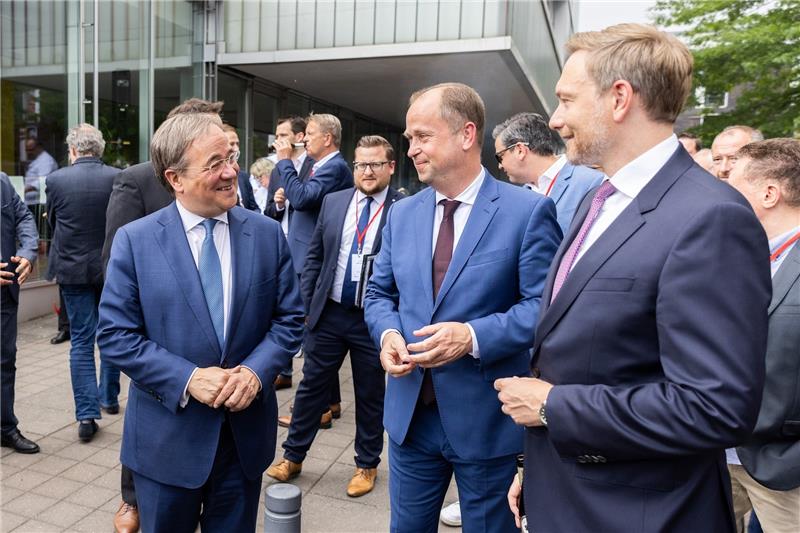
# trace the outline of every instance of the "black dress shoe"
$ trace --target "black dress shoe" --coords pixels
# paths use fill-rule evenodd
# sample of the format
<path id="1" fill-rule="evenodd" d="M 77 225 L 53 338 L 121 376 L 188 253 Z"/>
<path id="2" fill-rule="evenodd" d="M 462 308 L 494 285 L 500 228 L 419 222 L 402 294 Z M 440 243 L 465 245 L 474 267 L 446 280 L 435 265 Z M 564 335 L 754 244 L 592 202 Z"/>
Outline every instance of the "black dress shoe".
<path id="1" fill-rule="evenodd" d="M 80 421 L 78 431 L 78 435 L 80 440 L 84 442 L 90 442 L 99 429 L 98 424 L 92 419 Z"/>
<path id="2" fill-rule="evenodd" d="M 64 342 L 70 340 L 70 332 L 67 330 L 60 330 L 54 337 L 50 339 L 50 343 L 56 345 L 54 344 L 59 344 Z"/>
<path id="3" fill-rule="evenodd" d="M 10 447 L 19 453 L 30 454 L 38 453 L 40 450 L 39 446 L 34 442 L 24 437 L 18 430 L 14 430 L 14 432 L 7 435 L 2 435 L 2 447 Z"/>
<path id="4" fill-rule="evenodd" d="M 117 405 L 107 406 L 109 407 L 103 406 L 101 406 L 101 409 L 107 413 L 111 415 L 115 415 L 119 414 L 120 410 L 120 408 L 118 404 Z"/>
<path id="5" fill-rule="evenodd" d="M 287 377 L 282 375 L 278 375 L 275 380 L 274 383 L 275 390 L 287 389 L 292 387 L 292 377 L 290 376 Z"/>

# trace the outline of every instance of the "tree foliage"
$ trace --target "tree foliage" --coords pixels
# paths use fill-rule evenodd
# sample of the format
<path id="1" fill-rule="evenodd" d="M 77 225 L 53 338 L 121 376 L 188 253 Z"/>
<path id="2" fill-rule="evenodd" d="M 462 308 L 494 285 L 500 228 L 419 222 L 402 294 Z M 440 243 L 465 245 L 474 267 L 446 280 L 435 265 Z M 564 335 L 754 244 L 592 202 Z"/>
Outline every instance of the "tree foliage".
<path id="1" fill-rule="evenodd" d="M 654 8 L 657 23 L 662 26 L 682 29 L 681 34 L 694 54 L 695 64 L 694 86 L 705 88 L 706 92 L 720 94 L 736 90 L 738 96 L 735 109 L 717 116 L 711 115 L 711 110 L 706 110 L 704 123 L 695 129 L 707 142 L 726 125 L 745 124 L 761 129 L 767 137 L 785 137 L 800 136 L 800 0 L 659 0 Z"/>

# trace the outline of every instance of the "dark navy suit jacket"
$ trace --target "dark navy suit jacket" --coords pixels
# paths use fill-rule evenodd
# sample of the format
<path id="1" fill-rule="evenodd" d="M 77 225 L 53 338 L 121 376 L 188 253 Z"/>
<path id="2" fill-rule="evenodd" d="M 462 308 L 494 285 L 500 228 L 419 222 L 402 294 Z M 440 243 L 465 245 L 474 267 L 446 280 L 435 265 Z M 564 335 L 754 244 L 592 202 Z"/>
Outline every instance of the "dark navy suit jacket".
<path id="1" fill-rule="evenodd" d="M 432 285 L 432 245 L 435 210 L 435 191 L 430 187 L 394 205 L 383 230 L 381 250 L 376 259 L 365 302 L 365 319 L 375 343 L 379 346 L 382 333 L 390 328 L 400 331 L 408 343 L 420 341 L 412 332 L 426 325 L 446 321 L 468 322 L 474 329 L 479 346 L 479 360 L 468 354 L 449 364 L 431 370 L 443 430 L 457 456 L 467 460 L 482 460 L 520 453 L 523 430 L 503 413 L 493 383 L 496 378 L 530 375 L 530 351 L 546 273 L 560 241 L 554 202 L 542 195 L 501 182 L 486 174 L 435 301 Z M 421 389 L 423 369 L 419 368 L 406 376 L 388 379 L 384 412 L 384 425 L 394 442 L 402 445 L 409 429 Z"/>
<path id="2" fill-rule="evenodd" d="M 681 147 L 576 264 L 552 304 L 548 306 L 558 265 L 587 215 L 592 195 L 587 195 L 553 262 L 542 298 L 543 304 L 534 343 L 533 374 L 554 385 L 546 401 L 548 428 L 527 428 L 525 448 L 525 504 L 528 515 L 536 517 L 537 532 L 630 531 L 734 531 L 725 450 L 746 438 L 756 421 L 763 383 L 770 282 L 767 239 L 748 202 L 735 190 L 704 172 Z"/>
<path id="3" fill-rule="evenodd" d="M 249 173 L 243 170 L 240 170 L 237 177 L 238 185 L 241 198 L 241 206 L 249 210 L 261 212 L 256 202 L 251 184 L 249 180 Z"/>
<path id="4" fill-rule="evenodd" d="M 31 212 L 12 186 L 6 174 L 0 172 L 0 204 L 1 208 L 0 231 L 0 262 L 8 263 L 4 270 L 14 272 L 19 265 L 10 261 L 10 257 L 15 256 L 25 257 L 33 264 L 37 258 L 38 238 L 38 232 Z M 13 302 L 18 302 L 19 286 L 15 278 L 13 284 L 1 286 L 3 291 L 7 291 Z"/>
<path id="5" fill-rule="evenodd" d="M 355 193 L 355 188 L 330 193 L 323 201 L 319 219 L 309 247 L 304 270 L 301 277 L 301 292 L 307 313 L 307 326 L 310 330 L 314 329 L 325 305 L 335 277 L 346 213 Z M 378 231 L 370 254 L 375 254 L 381 249 L 381 231 L 385 223 L 387 214 L 394 203 L 403 198 L 401 194 L 389 186 L 384 206 L 378 224 Z"/>
<path id="6" fill-rule="evenodd" d="M 261 475 L 274 457 L 277 417 L 277 406 L 272 381 L 300 347 L 304 315 L 297 281 L 283 234 L 275 221 L 237 206 L 228 211 L 233 277 L 231 305 L 224 349 L 220 350 L 198 274 L 176 204 L 120 228 L 114 240 L 100 307 L 98 343 L 104 359 L 120 369 L 131 378 L 121 454 L 122 463 L 134 471 L 158 482 L 188 488 L 199 488 L 209 477 L 216 453 L 222 424 L 228 418 L 244 473 L 251 480 Z M 218 366 L 229 369 L 241 364 L 253 370 L 264 387 L 248 408 L 236 413 L 211 408 L 191 398 L 183 409 L 179 403 L 194 367 Z"/>

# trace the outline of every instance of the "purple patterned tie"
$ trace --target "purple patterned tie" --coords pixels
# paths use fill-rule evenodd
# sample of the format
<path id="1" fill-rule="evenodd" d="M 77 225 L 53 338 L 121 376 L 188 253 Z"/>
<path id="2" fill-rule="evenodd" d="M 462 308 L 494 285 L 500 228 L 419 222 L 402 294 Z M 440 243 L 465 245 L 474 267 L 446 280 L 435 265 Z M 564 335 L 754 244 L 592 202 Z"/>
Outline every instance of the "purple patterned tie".
<path id="1" fill-rule="evenodd" d="M 553 302 L 568 276 L 589 231 L 595 222 L 606 199 L 612 195 L 616 190 L 609 180 L 606 180 L 598 189 L 593 197 L 589 211 L 577 235 L 563 256 L 556 275 L 551 296 L 551 303 Z"/>

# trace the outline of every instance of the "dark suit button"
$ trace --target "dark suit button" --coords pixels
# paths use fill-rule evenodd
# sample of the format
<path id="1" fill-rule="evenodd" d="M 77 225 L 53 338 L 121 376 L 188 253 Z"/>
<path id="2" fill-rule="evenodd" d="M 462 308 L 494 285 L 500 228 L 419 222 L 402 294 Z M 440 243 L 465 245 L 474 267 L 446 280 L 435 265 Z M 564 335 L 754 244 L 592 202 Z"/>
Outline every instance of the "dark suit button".
<path id="1" fill-rule="evenodd" d="M 535 378 L 539 378 L 541 375 L 540 369 L 537 367 L 533 367 L 532 370 L 532 376 Z"/>

